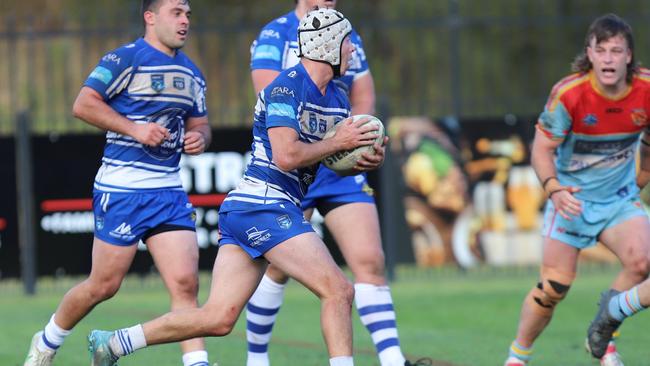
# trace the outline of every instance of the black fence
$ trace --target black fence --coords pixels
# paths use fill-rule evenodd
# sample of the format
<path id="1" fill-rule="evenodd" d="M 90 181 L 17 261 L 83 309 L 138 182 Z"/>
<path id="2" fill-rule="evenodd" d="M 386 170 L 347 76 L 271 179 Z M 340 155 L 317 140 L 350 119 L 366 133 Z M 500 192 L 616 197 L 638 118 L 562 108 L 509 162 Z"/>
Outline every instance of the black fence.
<path id="1" fill-rule="evenodd" d="M 569 72 L 569 64 L 582 47 L 586 27 L 597 16 L 607 12 L 617 12 L 635 27 L 638 59 L 647 59 L 650 4 L 641 0 L 496 0 L 490 1 L 454 0 L 340 0 L 339 7 L 351 20 L 364 39 L 366 51 L 375 78 L 380 116 L 401 115 L 455 116 L 459 118 L 496 117 L 507 115 L 534 115 L 539 112 L 553 83 Z M 91 2 L 71 1 L 67 8 L 52 8 L 35 15 L 30 11 L 3 14 L 0 6 L 0 81 L 0 135 L 13 134 L 14 118 L 18 111 L 29 110 L 34 120 L 33 131 L 39 134 L 95 132 L 93 128 L 73 119 L 70 109 L 79 88 L 100 57 L 106 52 L 139 36 L 141 32 L 137 1 L 116 0 Z M 203 70 L 208 80 L 208 101 L 211 124 L 217 128 L 250 125 L 254 99 L 249 72 L 249 47 L 261 27 L 272 19 L 292 10 L 293 2 L 249 0 L 245 6 L 238 2 L 226 0 L 217 2 L 194 2 L 193 28 L 186 51 Z"/>

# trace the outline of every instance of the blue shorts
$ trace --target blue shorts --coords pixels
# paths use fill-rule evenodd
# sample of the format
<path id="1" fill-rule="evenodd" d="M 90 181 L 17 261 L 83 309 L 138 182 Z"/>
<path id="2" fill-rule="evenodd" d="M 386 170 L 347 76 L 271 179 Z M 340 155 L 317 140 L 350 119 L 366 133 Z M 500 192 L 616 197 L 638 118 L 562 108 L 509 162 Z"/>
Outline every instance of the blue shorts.
<path id="1" fill-rule="evenodd" d="M 219 212 L 219 230 L 220 234 L 219 245 L 233 244 L 238 245 L 243 249 L 253 258 L 259 257 L 275 246 L 295 236 L 308 232 L 314 231 L 311 225 L 305 218 L 301 209 L 294 204 L 289 202 L 261 205 L 253 209 L 236 211 Z"/>
<path id="2" fill-rule="evenodd" d="M 138 193 L 123 193 L 94 191 L 93 196 L 93 206 L 95 222 L 94 236 L 108 243 L 120 246 L 128 246 L 138 243 L 141 239 L 145 239 L 154 234 L 159 232 L 175 230 L 188 230 L 195 231 L 195 211 L 185 192 L 173 190 L 163 190 L 154 192 Z"/>
<path id="3" fill-rule="evenodd" d="M 314 182 L 309 186 L 308 191 L 301 203 L 303 210 L 307 209 L 317 207 L 320 202 L 352 203 L 359 202 L 374 203 L 374 191 L 368 184 L 365 173 L 353 176 L 340 176 L 331 170 L 321 165 L 316 175 Z"/>
<path id="4" fill-rule="evenodd" d="M 577 248 L 582 249 L 594 245 L 597 241 L 600 233 L 606 229 L 614 226 L 637 216 L 647 216 L 642 206 L 638 195 L 617 202 L 609 203 L 599 203 L 587 201 L 582 201 L 582 214 L 579 216 L 571 216 L 572 220 L 567 220 L 557 213 L 551 200 L 547 201 L 542 232 L 543 236 L 552 238 Z"/>

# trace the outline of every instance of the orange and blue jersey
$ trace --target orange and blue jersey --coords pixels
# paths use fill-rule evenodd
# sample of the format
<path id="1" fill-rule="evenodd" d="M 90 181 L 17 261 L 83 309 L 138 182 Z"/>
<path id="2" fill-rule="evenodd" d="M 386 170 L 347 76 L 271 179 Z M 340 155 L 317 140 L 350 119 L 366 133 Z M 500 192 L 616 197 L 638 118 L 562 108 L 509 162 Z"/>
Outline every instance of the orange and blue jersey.
<path id="1" fill-rule="evenodd" d="M 543 113 L 539 117 L 537 128 L 549 138 L 562 141 L 556 151 L 556 164 L 558 180 L 564 185 L 582 188 L 575 195 L 578 199 L 596 202 L 612 202 L 639 192 L 635 179 L 635 153 L 640 133 L 648 128 L 648 118 L 647 114 L 650 109 L 650 69 L 641 69 L 634 77 L 632 82 L 624 93 L 614 99 L 606 97 L 597 85 L 594 72 L 573 74 L 563 79 L 554 86 Z"/>

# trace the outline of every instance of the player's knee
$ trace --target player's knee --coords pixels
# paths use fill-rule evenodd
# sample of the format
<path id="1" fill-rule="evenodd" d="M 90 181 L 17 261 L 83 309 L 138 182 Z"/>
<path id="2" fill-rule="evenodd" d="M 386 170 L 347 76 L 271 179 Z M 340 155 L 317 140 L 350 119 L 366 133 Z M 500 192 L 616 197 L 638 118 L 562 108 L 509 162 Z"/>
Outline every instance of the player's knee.
<path id="1" fill-rule="evenodd" d="M 181 298 L 195 299 L 197 295 L 199 286 L 197 273 L 193 272 L 188 272 L 176 276 L 170 285 L 170 292 L 174 297 Z"/>
<path id="2" fill-rule="evenodd" d="M 383 251 L 379 250 L 364 258 L 359 258 L 359 261 L 350 261 L 350 268 L 352 271 L 356 282 L 379 284 L 384 284 L 385 268 L 385 260 Z"/>
<path id="3" fill-rule="evenodd" d="M 239 312 L 231 306 L 219 307 L 206 305 L 202 309 L 203 313 L 201 317 L 203 325 L 206 329 L 207 335 L 212 336 L 219 337 L 227 335 L 231 333 L 237 321 L 239 314 Z"/>
<path id="4" fill-rule="evenodd" d="M 648 277 L 648 274 L 650 274 L 650 261 L 646 254 L 639 253 L 623 263 L 625 270 L 632 274 L 634 276 L 638 277 L 639 282 Z"/>
<path id="5" fill-rule="evenodd" d="M 336 296 L 341 305 L 345 305 L 351 307 L 354 300 L 355 291 L 353 284 L 349 280 L 345 279 L 345 281 L 341 281 L 337 288 Z"/>
<path id="6" fill-rule="evenodd" d="M 118 291 L 121 285 L 121 281 L 110 280 L 97 283 L 93 283 L 90 287 L 89 295 L 93 298 L 94 302 L 99 302 L 107 300 L 113 297 Z"/>
<path id="7" fill-rule="evenodd" d="M 539 314 L 545 316 L 551 316 L 556 305 L 562 301 L 567 295 L 575 275 L 560 272 L 553 270 L 542 270 L 542 280 L 530 291 L 527 301 L 533 310 Z"/>

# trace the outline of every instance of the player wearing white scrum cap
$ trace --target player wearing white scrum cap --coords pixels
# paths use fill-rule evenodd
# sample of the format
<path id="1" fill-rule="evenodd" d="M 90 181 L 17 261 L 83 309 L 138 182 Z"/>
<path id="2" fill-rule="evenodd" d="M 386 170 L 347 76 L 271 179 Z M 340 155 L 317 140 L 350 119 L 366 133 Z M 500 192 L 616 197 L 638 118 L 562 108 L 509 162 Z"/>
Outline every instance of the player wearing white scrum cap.
<path id="1" fill-rule="evenodd" d="M 259 94 L 254 113 L 252 158 L 238 186 L 227 195 L 219 211 L 220 247 L 215 263 L 210 297 L 201 308 L 169 313 L 146 323 L 112 332 L 94 330 L 90 335 L 93 366 L 112 366 L 122 355 L 119 340 L 137 338 L 145 341 L 129 349 L 129 353 L 146 346 L 205 336 L 225 336 L 231 332 L 242 310 L 257 287 L 267 266 L 271 262 L 311 290 L 322 301 L 321 323 L 331 366 L 353 366 L 351 310 L 354 293 L 352 286 L 333 260 L 323 242 L 303 215 L 300 204 L 321 160 L 332 153 L 373 144 L 376 128 L 351 122 L 348 98 L 333 82 L 334 72 L 329 65 L 303 57 L 299 64 L 283 72 Z M 335 48 L 339 54 L 341 72 L 345 72 L 354 47 L 345 36 Z M 362 164 L 367 169 L 378 168 L 383 161 L 384 147 L 375 143 L 377 154 L 367 157 Z M 341 124 L 333 138 L 323 139 L 326 131 L 337 123 Z M 309 124 L 313 117 L 325 124 L 322 129 Z"/>

